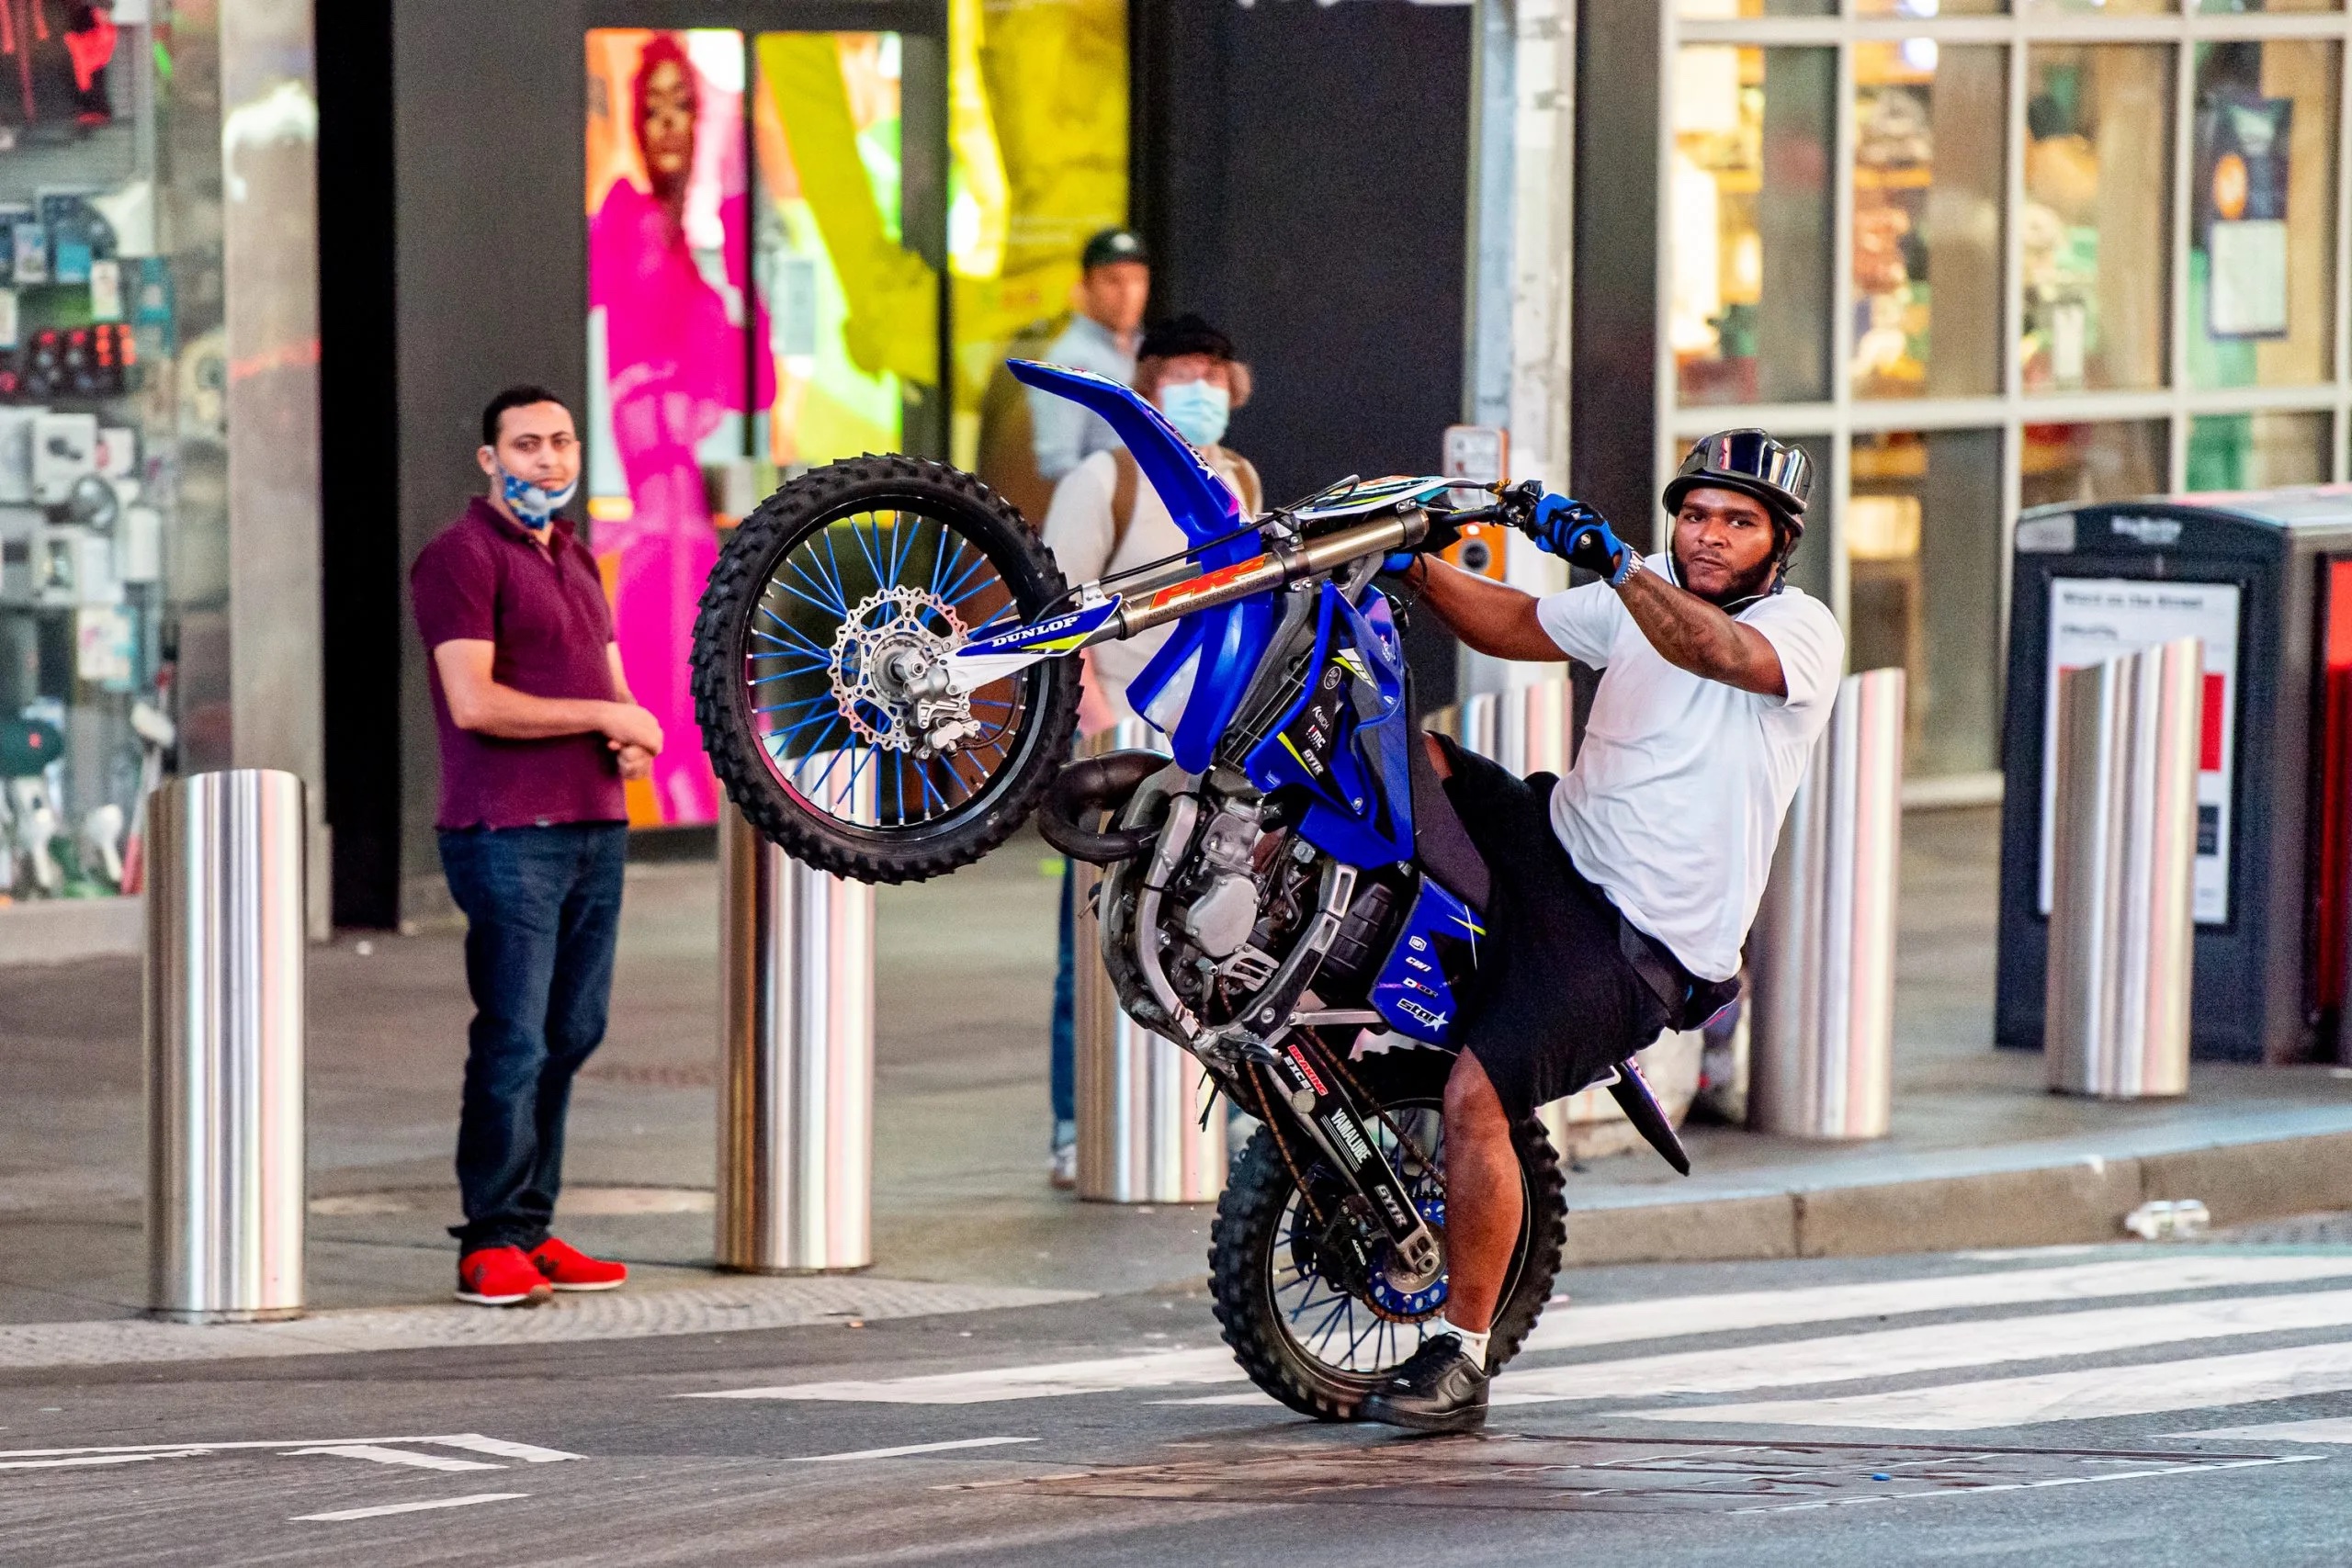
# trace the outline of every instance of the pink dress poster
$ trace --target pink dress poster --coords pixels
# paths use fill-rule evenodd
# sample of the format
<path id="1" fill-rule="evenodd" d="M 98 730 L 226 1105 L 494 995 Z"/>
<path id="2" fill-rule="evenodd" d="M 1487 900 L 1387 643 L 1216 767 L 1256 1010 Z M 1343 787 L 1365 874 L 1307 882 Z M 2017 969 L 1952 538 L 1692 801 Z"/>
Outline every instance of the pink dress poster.
<path id="1" fill-rule="evenodd" d="M 634 696 L 662 723 L 666 745 L 647 784 L 632 786 L 628 807 L 633 826 L 715 821 L 719 797 L 694 723 L 688 661 L 695 609 L 718 544 L 703 465 L 745 452 L 745 416 L 768 409 L 775 394 L 773 356 L 751 349 L 768 341 L 765 316 L 749 284 L 741 35 L 729 30 L 599 29 L 589 36 L 588 193 L 591 374 L 589 506 L 592 545 L 603 570 L 625 671 Z"/>

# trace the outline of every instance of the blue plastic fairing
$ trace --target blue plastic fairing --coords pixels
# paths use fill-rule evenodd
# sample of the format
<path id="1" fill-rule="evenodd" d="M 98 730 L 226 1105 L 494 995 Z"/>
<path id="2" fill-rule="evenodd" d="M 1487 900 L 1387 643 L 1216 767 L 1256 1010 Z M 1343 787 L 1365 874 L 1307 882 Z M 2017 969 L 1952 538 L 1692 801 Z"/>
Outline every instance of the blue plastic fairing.
<path id="1" fill-rule="evenodd" d="M 1478 914 L 1456 896 L 1432 880 L 1423 877 L 1404 926 L 1385 962 L 1372 990 L 1371 1003 L 1394 1030 L 1411 1038 L 1440 1044 L 1449 1043 L 1456 1028 L 1458 1011 L 1457 987 L 1477 965 L 1477 946 L 1486 932 Z"/>

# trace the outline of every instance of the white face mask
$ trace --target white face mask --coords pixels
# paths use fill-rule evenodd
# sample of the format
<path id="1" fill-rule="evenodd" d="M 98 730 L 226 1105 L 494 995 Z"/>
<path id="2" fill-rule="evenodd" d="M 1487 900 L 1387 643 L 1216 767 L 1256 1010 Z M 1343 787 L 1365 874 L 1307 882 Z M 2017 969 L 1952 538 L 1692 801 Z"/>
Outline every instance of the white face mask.
<path id="1" fill-rule="evenodd" d="M 559 491 L 550 491 L 518 478 L 498 464 L 496 469 L 503 499 L 515 514 L 533 528 L 544 527 L 577 491 L 577 478 Z"/>
<path id="2" fill-rule="evenodd" d="M 1227 432 L 1230 412 L 1230 396 L 1225 389 L 1203 378 L 1160 387 L 1158 399 L 1162 413 L 1184 439 L 1195 447 L 1204 448 L 1216 445 Z"/>

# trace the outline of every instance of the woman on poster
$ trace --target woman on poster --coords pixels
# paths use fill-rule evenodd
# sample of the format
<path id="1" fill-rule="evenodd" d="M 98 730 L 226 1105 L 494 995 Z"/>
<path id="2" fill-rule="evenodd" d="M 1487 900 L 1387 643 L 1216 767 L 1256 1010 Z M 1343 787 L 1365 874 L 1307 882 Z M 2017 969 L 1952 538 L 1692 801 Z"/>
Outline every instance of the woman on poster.
<path id="1" fill-rule="evenodd" d="M 740 140 L 718 125 L 701 127 L 703 86 L 681 39 L 664 31 L 648 40 L 632 83 L 632 124 L 649 190 L 629 178 L 616 179 L 590 224 L 589 307 L 604 310 L 607 393 L 613 434 L 630 499 L 630 517 L 596 525 L 595 552 L 617 565 L 611 577 L 616 632 L 630 688 L 670 734 L 691 733 L 693 716 L 687 660 L 695 609 L 718 548 L 698 448 L 730 412 L 764 411 L 775 398 L 773 356 L 750 353 L 743 335 L 747 316 L 757 344 L 769 341 L 764 315 L 748 285 L 748 206 Z M 656 761 L 652 783 L 663 823 L 715 820 L 717 784 L 698 748 L 671 747 Z M 705 275 L 688 241 L 686 213 L 701 129 L 714 137 L 724 287 Z"/>

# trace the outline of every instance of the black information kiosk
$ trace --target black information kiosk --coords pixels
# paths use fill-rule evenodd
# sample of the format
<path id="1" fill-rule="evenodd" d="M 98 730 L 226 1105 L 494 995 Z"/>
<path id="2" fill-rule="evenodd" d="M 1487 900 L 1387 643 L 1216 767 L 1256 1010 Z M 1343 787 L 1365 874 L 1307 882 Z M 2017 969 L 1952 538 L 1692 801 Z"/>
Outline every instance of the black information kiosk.
<path id="1" fill-rule="evenodd" d="M 2346 965 L 2347 761 L 2352 760 L 2352 484 L 2039 509 L 2020 517 L 2015 541 L 2005 720 L 1996 1039 L 2001 1045 L 2038 1049 L 2043 1041 L 2051 782 L 2044 773 L 2056 673 L 2188 635 L 2204 639 L 2191 1050 L 2198 1058 L 2278 1063 L 2335 1055 Z"/>

